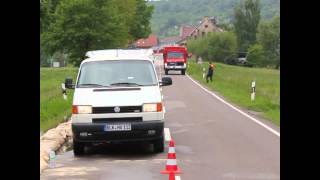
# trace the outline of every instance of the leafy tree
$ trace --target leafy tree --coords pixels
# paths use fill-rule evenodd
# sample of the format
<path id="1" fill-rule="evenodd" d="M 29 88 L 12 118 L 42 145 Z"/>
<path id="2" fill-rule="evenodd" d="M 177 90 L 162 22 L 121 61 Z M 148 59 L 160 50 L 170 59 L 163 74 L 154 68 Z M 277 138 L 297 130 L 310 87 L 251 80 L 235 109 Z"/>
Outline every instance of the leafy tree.
<path id="1" fill-rule="evenodd" d="M 40 41 L 41 51 L 40 49 L 41 60 L 45 60 L 44 55 L 52 57 L 55 53 L 68 54 L 69 60 L 76 65 L 80 64 L 86 52 L 90 50 L 125 47 L 131 42 L 137 39 L 146 37 L 151 33 L 150 20 L 153 10 L 153 6 L 148 6 L 144 0 L 124 0 L 120 1 L 116 0 L 40 0 L 40 20 L 41 28 Z"/>
<path id="2" fill-rule="evenodd" d="M 224 62 L 229 59 L 233 59 L 236 58 L 237 49 L 237 40 L 235 34 L 231 32 L 217 32 L 215 33 L 211 33 L 208 38 L 209 39 L 208 48 L 208 57 L 210 60 L 221 61 L 219 62 Z"/>
<path id="3" fill-rule="evenodd" d="M 230 32 L 214 32 L 216 33 L 211 33 L 206 36 L 199 38 L 195 40 L 188 40 L 187 44 L 188 50 L 189 51 L 193 53 L 196 57 L 200 56 L 205 60 L 211 60 L 223 62 L 226 60 L 231 59 L 236 57 L 237 47 L 237 43 L 235 34 Z"/>
<path id="4" fill-rule="evenodd" d="M 135 40 L 141 38 L 146 38 L 152 31 L 151 32 L 150 19 L 151 19 L 154 7 L 152 6 L 148 6 L 145 1 L 146 0 L 136 0 L 136 12 L 131 24 L 130 29 L 129 31 L 131 36 L 134 37 Z"/>
<path id="5" fill-rule="evenodd" d="M 127 42 L 128 35 L 126 32 L 126 28 L 125 24 L 118 15 L 116 5 L 113 1 L 83 0 L 62 0 L 57 8 L 54 16 L 55 20 L 50 26 L 48 32 L 44 33 L 41 38 L 42 40 L 42 44 L 50 54 L 52 54 L 58 51 L 69 54 L 69 58 L 75 65 L 79 65 L 84 57 L 86 52 L 90 50 L 112 48 L 123 47 Z"/>
<path id="6" fill-rule="evenodd" d="M 206 38 L 199 38 L 195 40 L 188 40 L 187 44 L 188 50 L 188 51 L 193 53 L 195 56 L 197 61 L 199 56 L 201 56 L 203 59 L 204 60 L 208 59 L 208 39 Z"/>
<path id="7" fill-rule="evenodd" d="M 163 0 L 161 1 L 156 1 L 148 2 L 148 4 L 152 4 L 155 8 L 155 11 L 151 20 L 152 28 L 153 32 L 159 35 L 159 37 L 165 37 L 166 32 L 172 27 L 165 26 L 169 17 L 176 17 L 177 22 L 180 24 L 186 24 L 195 25 L 200 21 L 203 16 L 217 16 L 219 23 L 229 23 L 232 21 L 234 13 L 233 8 L 240 0 L 171 0 L 167 1 Z M 260 0 L 261 4 L 261 19 L 265 20 L 271 19 L 275 15 L 279 14 L 280 10 L 280 0 Z"/>
<path id="8" fill-rule="evenodd" d="M 251 64 L 258 67 L 265 67 L 267 64 L 267 62 L 265 58 L 265 53 L 262 45 L 258 44 L 254 44 L 248 48 L 247 61 Z"/>
<path id="9" fill-rule="evenodd" d="M 246 1 L 242 2 L 234 8 L 234 29 L 237 36 L 238 44 L 241 52 L 242 51 L 246 51 L 248 47 L 256 42 L 256 34 L 260 19 L 260 1 L 258 0 L 244 0 Z"/>
<path id="10" fill-rule="evenodd" d="M 54 21 L 54 14 L 57 7 L 61 1 L 62 0 L 40 0 L 40 33 L 42 33 L 44 31 L 48 30 L 49 25 Z"/>
<path id="11" fill-rule="evenodd" d="M 266 60 L 268 61 L 268 64 L 272 64 L 275 68 L 279 68 L 280 64 L 280 17 L 276 16 L 269 22 L 260 23 L 258 30 L 257 37 L 258 42 L 262 45 L 265 51 Z"/>

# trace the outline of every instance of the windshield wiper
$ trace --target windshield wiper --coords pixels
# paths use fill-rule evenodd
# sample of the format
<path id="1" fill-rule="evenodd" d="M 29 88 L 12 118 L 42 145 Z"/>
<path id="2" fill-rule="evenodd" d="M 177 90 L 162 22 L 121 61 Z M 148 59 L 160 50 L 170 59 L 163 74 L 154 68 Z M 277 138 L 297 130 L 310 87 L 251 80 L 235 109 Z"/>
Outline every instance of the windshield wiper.
<path id="1" fill-rule="evenodd" d="M 79 84 L 79 86 L 93 86 L 104 87 L 108 87 L 110 86 L 106 86 L 99 84 L 87 83 L 85 84 Z"/>
<path id="2" fill-rule="evenodd" d="M 115 86 L 128 85 L 140 86 L 144 86 L 143 85 L 135 83 L 125 82 L 121 82 L 117 83 L 113 83 L 109 85 Z"/>

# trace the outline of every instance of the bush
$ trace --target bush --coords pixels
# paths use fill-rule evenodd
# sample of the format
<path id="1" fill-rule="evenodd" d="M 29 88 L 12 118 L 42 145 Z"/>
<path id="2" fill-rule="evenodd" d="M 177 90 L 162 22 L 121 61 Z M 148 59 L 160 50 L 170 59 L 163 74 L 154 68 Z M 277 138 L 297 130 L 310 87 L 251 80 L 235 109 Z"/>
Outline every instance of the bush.
<path id="1" fill-rule="evenodd" d="M 204 60 L 211 60 L 223 62 L 230 62 L 234 63 L 236 56 L 237 48 L 236 36 L 233 33 L 229 32 L 213 32 L 215 33 L 210 33 L 206 36 L 199 38 L 195 40 L 188 40 L 187 47 L 188 47 L 188 51 L 192 53 L 197 56 L 201 56 Z"/>
<path id="2" fill-rule="evenodd" d="M 236 37 L 233 33 L 229 32 L 222 32 L 218 33 L 211 33 L 208 37 L 208 58 L 219 62 L 223 62 L 227 59 L 232 59 L 236 58 L 237 46 L 237 42 Z"/>
<path id="3" fill-rule="evenodd" d="M 265 53 L 263 48 L 262 45 L 258 44 L 254 44 L 248 48 L 248 52 L 247 59 L 248 63 L 254 65 L 252 66 L 262 67 L 266 65 L 265 57 Z"/>

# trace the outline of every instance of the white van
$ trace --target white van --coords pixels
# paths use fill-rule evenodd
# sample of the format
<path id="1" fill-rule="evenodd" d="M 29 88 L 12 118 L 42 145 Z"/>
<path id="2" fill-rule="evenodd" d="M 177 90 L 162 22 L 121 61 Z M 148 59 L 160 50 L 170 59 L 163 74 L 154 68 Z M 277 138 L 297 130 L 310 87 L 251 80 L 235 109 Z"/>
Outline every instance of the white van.
<path id="1" fill-rule="evenodd" d="M 141 141 L 152 143 L 155 152 L 164 152 L 164 136 L 163 132 L 164 126 L 164 109 L 162 95 L 160 90 L 160 86 L 172 85 L 172 79 L 169 77 L 164 77 L 159 81 L 154 66 L 150 57 L 133 52 L 137 50 L 105 50 L 98 53 L 87 53 L 88 58 L 81 63 L 75 85 L 70 77 L 65 79 L 65 87 L 71 89 L 75 88 L 73 100 L 71 121 L 72 119 L 73 144 L 74 156 L 85 154 L 84 147 L 96 143 L 103 143 Z"/>

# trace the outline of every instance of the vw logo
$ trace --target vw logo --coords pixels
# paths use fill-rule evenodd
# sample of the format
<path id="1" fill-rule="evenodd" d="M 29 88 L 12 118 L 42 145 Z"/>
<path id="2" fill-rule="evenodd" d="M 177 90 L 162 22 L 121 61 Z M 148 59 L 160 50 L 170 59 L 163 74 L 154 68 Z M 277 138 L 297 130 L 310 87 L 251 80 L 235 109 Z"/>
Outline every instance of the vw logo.
<path id="1" fill-rule="evenodd" d="M 118 113 L 119 111 L 120 113 L 120 107 L 116 106 L 114 109 L 114 112 Z"/>

